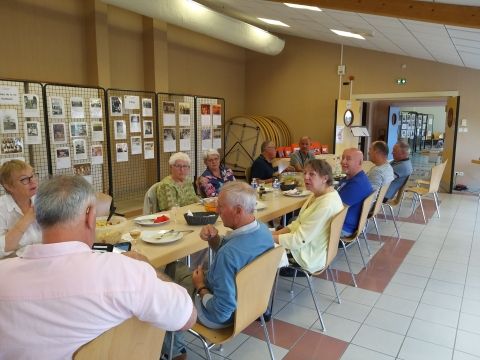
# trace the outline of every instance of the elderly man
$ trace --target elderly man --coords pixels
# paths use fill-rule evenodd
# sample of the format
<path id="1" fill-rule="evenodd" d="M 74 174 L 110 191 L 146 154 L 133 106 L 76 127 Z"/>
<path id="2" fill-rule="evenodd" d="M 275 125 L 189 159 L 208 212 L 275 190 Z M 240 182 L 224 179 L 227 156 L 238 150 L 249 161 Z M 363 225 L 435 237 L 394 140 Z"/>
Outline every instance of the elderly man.
<path id="1" fill-rule="evenodd" d="M 267 183 L 272 182 L 274 175 L 278 173 L 278 167 L 274 167 L 272 164 L 272 160 L 276 157 L 276 148 L 274 143 L 269 140 L 265 140 L 261 145 L 261 153 L 257 159 L 253 163 L 251 169 L 251 177 L 262 180 Z"/>
<path id="2" fill-rule="evenodd" d="M 35 202 L 36 217 L 43 234 L 43 244 L 28 245 L 21 258 L 6 259 L 0 262 L 0 333 L 0 359 L 61 359 L 72 358 L 72 354 L 81 346 L 113 327 L 134 316 L 155 326 L 169 330 L 187 329 L 196 321 L 196 311 L 187 292 L 176 284 L 159 279 L 154 268 L 145 262 L 115 253 L 93 253 L 91 247 L 95 238 L 95 194 L 93 188 L 82 177 L 59 176 L 41 184 Z"/>
<path id="3" fill-rule="evenodd" d="M 369 158 L 375 165 L 369 170 L 368 174 L 368 178 L 372 186 L 373 190 L 379 190 L 383 186 L 391 183 L 394 179 L 394 173 L 392 167 L 388 161 L 388 151 L 389 153 L 388 145 L 383 141 L 376 141 L 371 144 L 369 151 Z"/>
<path id="4" fill-rule="evenodd" d="M 413 170 L 412 164 L 409 158 L 409 144 L 403 141 L 398 141 L 393 147 L 392 153 L 394 160 L 390 164 L 393 169 L 395 179 L 391 183 L 384 199 L 384 200 L 388 200 L 394 197 L 397 192 L 404 184 L 407 180 L 408 177 L 412 174 Z"/>
<path id="5" fill-rule="evenodd" d="M 314 154 L 310 151 L 311 143 L 311 139 L 307 136 L 303 136 L 299 141 L 299 145 L 300 149 L 291 154 L 290 161 L 290 165 L 298 172 L 303 172 L 304 166 L 307 161 L 315 159 Z"/>
<path id="6" fill-rule="evenodd" d="M 365 172 L 362 169 L 363 153 L 359 150 L 355 148 L 345 149 L 343 153 L 341 162 L 342 170 L 346 175 L 346 178 L 341 181 L 337 190 L 341 198 L 343 203 L 349 206 L 342 230 L 342 236 L 349 236 L 354 233 L 357 229 L 364 199 L 370 195 L 373 191 L 372 187 Z"/>
<path id="7" fill-rule="evenodd" d="M 200 233 L 201 239 L 208 242 L 215 255 L 207 275 L 200 266 L 190 275 L 185 267 L 177 265 L 175 269 L 175 280 L 180 282 L 188 289 L 196 289 L 195 305 L 197 309 L 199 321 L 204 325 L 211 328 L 223 328 L 232 324 L 236 305 L 236 296 L 235 277 L 238 271 L 257 257 L 273 247 L 273 239 L 271 233 L 265 225 L 256 221 L 254 215 L 256 200 L 256 193 L 248 184 L 241 182 L 228 182 L 222 188 L 218 200 L 217 210 L 225 226 L 234 230 L 221 237 L 218 231 L 214 226 L 210 225 L 203 227 Z M 175 337 L 173 353 L 176 359 L 183 359 L 180 354 L 184 352 L 182 334 L 178 333 Z M 168 332 L 164 342 L 164 352 L 169 353 L 170 335 Z"/>

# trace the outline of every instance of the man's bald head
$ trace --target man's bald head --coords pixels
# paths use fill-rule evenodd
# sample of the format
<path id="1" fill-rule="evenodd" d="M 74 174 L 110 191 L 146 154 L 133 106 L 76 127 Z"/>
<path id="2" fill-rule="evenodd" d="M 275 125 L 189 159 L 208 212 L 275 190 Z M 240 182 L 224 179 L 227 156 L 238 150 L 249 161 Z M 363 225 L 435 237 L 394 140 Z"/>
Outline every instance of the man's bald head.
<path id="1" fill-rule="evenodd" d="M 342 170 L 347 176 L 348 179 L 354 176 L 362 170 L 363 155 L 362 151 L 355 148 L 348 148 L 350 149 L 345 149 L 343 153 L 341 162 Z"/>

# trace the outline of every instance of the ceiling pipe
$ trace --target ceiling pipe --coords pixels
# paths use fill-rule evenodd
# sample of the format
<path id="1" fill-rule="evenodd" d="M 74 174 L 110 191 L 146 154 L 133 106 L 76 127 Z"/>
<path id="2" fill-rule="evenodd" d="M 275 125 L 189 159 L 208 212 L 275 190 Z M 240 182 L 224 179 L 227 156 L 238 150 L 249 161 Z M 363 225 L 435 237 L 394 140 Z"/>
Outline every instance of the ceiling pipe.
<path id="1" fill-rule="evenodd" d="M 270 55 L 277 55 L 284 49 L 285 41 L 271 34 L 264 30 L 249 24 L 214 11 L 192 0 L 102 0 L 104 3 L 126 9 L 145 16 L 162 20 L 168 23 L 200 33 L 242 47 L 258 52 Z"/>

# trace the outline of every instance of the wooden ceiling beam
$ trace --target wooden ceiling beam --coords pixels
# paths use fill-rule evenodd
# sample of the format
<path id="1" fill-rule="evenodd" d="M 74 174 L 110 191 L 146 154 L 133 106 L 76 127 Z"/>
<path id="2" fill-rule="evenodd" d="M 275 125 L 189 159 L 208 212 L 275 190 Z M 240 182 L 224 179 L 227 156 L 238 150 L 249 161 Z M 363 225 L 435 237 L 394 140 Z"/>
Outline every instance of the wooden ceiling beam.
<path id="1" fill-rule="evenodd" d="M 352 12 L 371 14 L 403 19 L 407 19 L 432 23 L 472 28 L 480 28 L 480 7 L 422 1 L 404 0 L 282 0 L 270 0 L 276 2 L 286 2 L 305 5 L 316 6 L 322 8 Z"/>

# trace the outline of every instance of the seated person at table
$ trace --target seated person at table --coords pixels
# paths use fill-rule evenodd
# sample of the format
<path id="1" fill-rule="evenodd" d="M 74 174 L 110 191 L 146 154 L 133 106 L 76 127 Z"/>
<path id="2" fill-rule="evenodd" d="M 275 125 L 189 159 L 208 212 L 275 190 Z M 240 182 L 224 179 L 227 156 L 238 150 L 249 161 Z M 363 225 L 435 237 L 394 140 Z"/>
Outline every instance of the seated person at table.
<path id="1" fill-rule="evenodd" d="M 156 189 L 157 199 L 157 206 L 159 211 L 168 210 L 175 206 L 185 206 L 197 202 L 198 198 L 195 192 L 193 185 L 188 176 L 190 169 L 191 161 L 188 155 L 181 152 L 179 152 L 172 155 L 169 160 L 170 170 L 171 175 L 167 176 L 160 181 Z"/>
<path id="2" fill-rule="evenodd" d="M 343 205 L 339 195 L 332 185 L 333 183 L 332 171 L 330 166 L 325 160 L 310 160 L 305 163 L 304 172 L 305 187 L 313 193 L 307 200 L 302 207 L 298 216 L 294 221 L 286 227 L 280 230 L 273 232 L 274 241 L 289 250 L 293 258 L 293 262 L 299 265 L 304 269 L 313 272 L 320 270 L 325 266 L 327 250 L 330 232 L 330 223 L 333 217 L 343 209 Z"/>
<path id="3" fill-rule="evenodd" d="M 0 182 L 7 194 L 0 197 L 0 258 L 7 256 L 20 248 L 22 252 L 24 247 L 30 244 L 42 242 L 41 231 L 35 219 L 35 212 L 33 206 L 34 197 L 37 191 L 38 183 L 38 178 L 31 166 L 20 160 L 11 160 L 4 163 L 0 168 Z"/>
<path id="4" fill-rule="evenodd" d="M 276 148 L 274 143 L 269 140 L 265 140 L 261 145 L 261 153 L 257 159 L 253 163 L 251 169 L 251 179 L 255 178 L 261 180 L 266 183 L 272 183 L 274 176 L 278 176 L 278 167 L 271 164 L 276 155 Z M 290 166 L 283 171 L 292 171 L 295 169 Z"/>
<path id="5" fill-rule="evenodd" d="M 224 226 L 233 230 L 222 237 L 213 225 L 207 225 L 203 227 L 200 233 L 201 240 L 208 241 L 210 247 L 214 252 L 213 261 L 207 274 L 199 266 L 192 274 L 188 268 L 177 263 L 169 269 L 173 279 L 187 288 L 191 294 L 195 288 L 198 295 L 194 300 L 198 315 L 198 321 L 207 327 L 216 329 L 227 327 L 232 324 L 236 307 L 236 296 L 235 277 L 238 271 L 257 257 L 274 246 L 271 233 L 265 225 L 255 220 L 254 213 L 256 202 L 256 192 L 245 182 L 229 182 L 223 186 L 218 199 L 217 211 L 222 219 Z M 175 359 L 182 359 L 186 351 L 183 344 L 183 334 L 176 333 L 173 354 Z M 167 332 L 164 342 L 164 353 L 169 354 L 171 334 Z"/>
<path id="6" fill-rule="evenodd" d="M 394 175 L 392 167 L 388 160 L 388 151 L 389 153 L 388 145 L 383 141 L 376 141 L 371 144 L 369 151 L 369 157 L 371 161 L 375 164 L 368 172 L 368 178 L 372 186 L 373 190 L 379 190 L 383 186 L 391 183 L 394 179 Z"/>
<path id="7" fill-rule="evenodd" d="M 343 203 L 349 206 L 342 230 L 342 236 L 351 236 L 357 229 L 362 209 L 364 199 L 370 195 L 373 191 L 372 185 L 370 183 L 366 174 L 362 169 L 363 153 L 359 150 L 355 148 L 350 148 L 343 151 L 341 163 L 342 170 L 346 177 L 342 180 L 341 180 L 337 189 Z"/>
<path id="8" fill-rule="evenodd" d="M 210 149 L 204 153 L 203 159 L 207 168 L 199 178 L 198 182 L 201 195 L 205 197 L 217 197 L 221 188 L 227 181 L 235 181 L 235 178 L 231 169 L 223 167 L 220 163 L 220 155 L 216 149 Z"/>
<path id="9" fill-rule="evenodd" d="M 44 182 L 40 187 L 35 203 L 36 216 L 43 233 L 43 244 L 29 245 L 21 257 L 0 260 L 0 333 L 0 359 L 68 359 L 81 346 L 113 327 L 134 316 L 155 326 L 169 330 L 189 329 L 196 320 L 196 311 L 188 294 L 183 288 L 170 281 L 163 281 L 158 277 L 167 277 L 156 272 L 148 263 L 116 253 L 95 253 L 90 249 L 95 239 L 95 193 L 91 185 L 81 176 L 60 176 Z M 133 257 L 142 257 L 134 252 Z"/>
<path id="10" fill-rule="evenodd" d="M 383 201 L 387 201 L 393 198 L 401 187 L 403 186 L 409 176 L 412 174 L 413 170 L 412 164 L 409 158 L 409 144 L 403 141 L 398 141 L 393 147 L 392 154 L 394 160 L 389 164 L 392 166 L 395 178 L 391 183 Z"/>
<path id="11" fill-rule="evenodd" d="M 311 143 L 311 139 L 307 136 L 303 136 L 299 141 L 299 145 L 300 149 L 292 153 L 290 157 L 290 165 L 298 172 L 302 172 L 307 161 L 315 159 L 314 153 L 310 151 Z"/>

